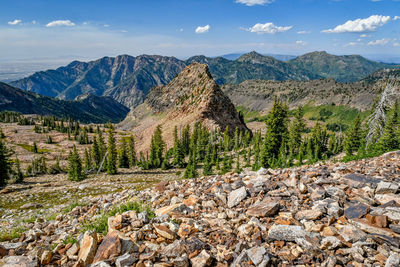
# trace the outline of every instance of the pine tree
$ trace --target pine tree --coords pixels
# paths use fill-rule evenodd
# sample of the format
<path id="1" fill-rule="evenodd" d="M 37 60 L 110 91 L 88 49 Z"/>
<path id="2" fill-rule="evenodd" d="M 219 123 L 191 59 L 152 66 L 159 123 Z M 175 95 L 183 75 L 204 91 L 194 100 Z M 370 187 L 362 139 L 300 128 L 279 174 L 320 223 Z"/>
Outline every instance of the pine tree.
<path id="1" fill-rule="evenodd" d="M 15 176 L 14 174 L 15 179 L 15 183 L 22 183 L 23 181 L 23 177 L 24 179 L 23 174 L 21 170 L 20 163 L 20 162 L 18 158 L 16 158 L 15 163 Z"/>
<path id="2" fill-rule="evenodd" d="M 0 140 L 0 187 L 4 186 L 9 178 L 11 173 L 11 164 L 10 159 L 11 153 L 7 148 L 2 140 Z"/>
<path id="3" fill-rule="evenodd" d="M 128 139 L 128 154 L 129 168 L 133 168 L 137 163 L 136 155 L 135 140 L 134 136 L 130 136 Z"/>
<path id="4" fill-rule="evenodd" d="M 399 127 L 398 102 L 396 101 L 394 106 L 392 110 L 392 114 L 391 115 L 387 121 L 384 128 L 384 132 L 382 136 L 379 141 L 377 146 L 381 153 L 390 151 L 395 150 L 399 148 L 399 139 L 398 135 Z"/>
<path id="5" fill-rule="evenodd" d="M 129 161 L 127 147 L 126 140 L 127 139 L 123 138 L 121 140 L 119 152 L 119 158 L 118 156 L 119 163 L 119 167 L 122 168 L 129 168 Z"/>
<path id="6" fill-rule="evenodd" d="M 236 158 L 236 162 L 235 171 L 233 172 L 238 173 L 239 173 L 241 172 L 240 163 L 239 153 L 237 153 Z"/>
<path id="7" fill-rule="evenodd" d="M 117 152 L 115 139 L 114 134 L 114 130 L 113 126 L 110 122 L 108 125 L 108 140 L 107 153 L 108 151 L 107 160 L 107 174 L 108 174 L 112 175 L 117 173 Z"/>
<path id="8" fill-rule="evenodd" d="M 180 141 L 178 137 L 178 133 L 177 128 L 175 125 L 174 133 L 174 137 L 173 156 L 173 164 L 175 167 L 182 168 L 185 166 L 185 158 L 183 146 Z"/>
<path id="9" fill-rule="evenodd" d="M 353 153 L 359 149 L 361 142 L 362 137 L 361 122 L 361 118 L 359 114 L 354 121 L 352 126 L 348 133 L 347 134 L 344 145 L 344 148 L 347 156 L 349 156 L 353 155 Z"/>
<path id="10" fill-rule="evenodd" d="M 311 134 L 311 138 L 313 149 L 313 155 L 314 161 L 316 161 L 322 159 L 325 154 L 327 150 L 328 135 L 326 130 L 321 124 L 317 122 L 317 123 L 314 127 Z"/>
<path id="11" fill-rule="evenodd" d="M 38 153 L 38 148 L 36 142 L 33 143 L 32 152 L 34 153 Z"/>
<path id="12" fill-rule="evenodd" d="M 239 128 L 237 127 L 235 128 L 234 137 L 234 150 L 237 151 L 239 150 L 240 146 L 240 137 Z"/>
<path id="13" fill-rule="evenodd" d="M 189 155 L 190 145 L 190 126 L 188 125 L 183 129 L 182 136 L 180 144 L 181 142 L 181 144 L 184 155 Z"/>
<path id="14" fill-rule="evenodd" d="M 84 161 L 83 159 L 84 165 L 84 170 L 87 171 L 91 170 L 92 166 L 92 162 L 90 154 L 87 148 L 86 148 L 84 152 Z"/>
<path id="15" fill-rule="evenodd" d="M 203 175 L 206 176 L 212 175 L 212 166 L 210 162 L 211 160 L 211 156 L 208 152 L 205 158 L 203 169 Z"/>
<path id="16" fill-rule="evenodd" d="M 107 150 L 104 139 L 102 132 L 99 127 L 97 130 L 97 141 L 99 150 L 100 160 L 99 162 L 101 163 L 105 155 Z"/>
<path id="17" fill-rule="evenodd" d="M 229 133 L 229 128 L 230 127 L 226 126 L 223 136 L 223 144 L 224 150 L 225 152 L 230 151 L 231 143 L 231 139 Z"/>
<path id="18" fill-rule="evenodd" d="M 249 147 L 247 151 L 246 163 L 245 167 L 250 167 L 251 165 L 251 147 Z"/>
<path id="19" fill-rule="evenodd" d="M 151 140 L 150 155 L 150 164 L 152 168 L 160 168 L 163 160 L 163 154 L 165 146 L 165 143 L 162 138 L 162 132 L 161 127 L 162 126 L 158 125 L 153 135 Z"/>
<path id="20" fill-rule="evenodd" d="M 96 135 L 93 139 L 93 143 L 91 148 L 91 152 L 92 158 L 96 167 L 99 167 L 100 164 L 102 159 L 101 156 L 97 140 Z"/>
<path id="21" fill-rule="evenodd" d="M 261 164 L 265 168 L 270 166 L 272 162 L 277 161 L 282 142 L 287 138 L 287 134 L 288 130 L 287 128 L 288 118 L 288 111 L 287 107 L 279 102 L 275 96 L 274 104 L 272 108 L 267 117 L 266 123 L 267 129 L 262 149 L 260 158 Z"/>
<path id="22" fill-rule="evenodd" d="M 289 151 L 293 154 L 297 154 L 302 141 L 302 137 L 301 135 L 305 128 L 305 123 L 303 117 L 303 111 L 302 106 L 298 106 L 295 112 L 294 120 L 291 123 L 289 129 Z"/>
<path id="23" fill-rule="evenodd" d="M 72 153 L 71 150 L 68 159 L 69 163 L 69 167 L 68 171 L 69 179 L 73 181 L 80 181 L 86 178 L 85 174 L 82 171 L 82 164 L 81 159 L 78 153 L 75 145 L 74 145 Z"/>

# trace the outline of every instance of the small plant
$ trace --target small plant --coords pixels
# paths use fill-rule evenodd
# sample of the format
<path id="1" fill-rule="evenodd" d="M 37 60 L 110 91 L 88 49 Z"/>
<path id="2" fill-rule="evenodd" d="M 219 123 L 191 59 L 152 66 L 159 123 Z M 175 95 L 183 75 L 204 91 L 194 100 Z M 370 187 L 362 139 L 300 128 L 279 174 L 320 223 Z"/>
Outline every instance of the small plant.
<path id="1" fill-rule="evenodd" d="M 8 230 L 1 230 L 0 233 L 0 242 L 10 241 L 14 239 L 19 238 L 26 230 L 27 232 L 27 228 L 21 226 L 19 227 L 13 228 L 7 231 Z"/>

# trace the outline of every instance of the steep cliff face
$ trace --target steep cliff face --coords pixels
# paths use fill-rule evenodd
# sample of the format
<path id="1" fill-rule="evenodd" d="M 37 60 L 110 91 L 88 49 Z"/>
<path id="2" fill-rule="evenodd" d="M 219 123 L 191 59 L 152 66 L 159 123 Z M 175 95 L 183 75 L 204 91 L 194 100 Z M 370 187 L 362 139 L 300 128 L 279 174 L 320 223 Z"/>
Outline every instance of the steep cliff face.
<path id="1" fill-rule="evenodd" d="M 175 126 L 182 128 L 187 125 L 192 125 L 197 122 L 201 122 L 206 127 L 211 130 L 216 129 L 224 130 L 227 125 L 232 132 L 237 128 L 242 131 L 249 130 L 241 120 L 234 106 L 230 100 L 222 91 L 213 79 L 208 69 L 207 65 L 194 63 L 187 67 L 174 79 L 167 86 L 159 86 L 152 89 L 149 93 L 144 103 L 130 112 L 127 117 L 120 126 L 125 129 L 131 129 L 142 141 L 144 149 L 150 141 L 151 136 L 156 126 L 161 125 L 163 129 L 165 139 L 167 143 L 171 143 L 173 139 L 173 131 Z"/>

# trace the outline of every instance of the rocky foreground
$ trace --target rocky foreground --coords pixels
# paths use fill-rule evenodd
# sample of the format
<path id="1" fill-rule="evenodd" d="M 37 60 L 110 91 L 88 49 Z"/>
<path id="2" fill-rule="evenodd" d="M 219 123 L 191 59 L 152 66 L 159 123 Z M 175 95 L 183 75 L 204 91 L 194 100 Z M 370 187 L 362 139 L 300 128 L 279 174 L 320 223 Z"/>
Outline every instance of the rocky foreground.
<path id="1" fill-rule="evenodd" d="M 131 190 L 90 199 L 88 206 L 77 207 L 67 214 L 61 214 L 53 221 L 37 221 L 29 225 L 29 230 L 18 239 L 0 244 L 0 266 L 36 266 L 40 265 L 83 266 L 197 266 L 387 266 L 400 266 L 400 151 L 388 153 L 378 158 L 346 163 L 307 166 L 280 170 L 261 169 L 257 172 L 246 171 L 239 175 L 231 174 L 181 181 L 162 182 L 154 188 L 139 191 Z M 108 232 L 105 236 L 94 231 L 83 232 L 82 221 L 93 221 L 114 206 L 133 199 L 150 203 L 156 215 L 146 212 L 127 211 L 108 218 Z M 75 243 L 65 241 L 72 238 L 77 239 Z"/>

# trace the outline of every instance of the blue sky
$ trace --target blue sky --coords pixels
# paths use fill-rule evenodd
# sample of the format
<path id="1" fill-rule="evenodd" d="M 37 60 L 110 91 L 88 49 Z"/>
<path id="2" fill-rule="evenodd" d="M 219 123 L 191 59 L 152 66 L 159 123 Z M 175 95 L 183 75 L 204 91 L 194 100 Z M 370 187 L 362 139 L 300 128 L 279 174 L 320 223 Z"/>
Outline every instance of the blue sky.
<path id="1" fill-rule="evenodd" d="M 262 53 L 275 53 L 296 55 L 318 50 L 324 50 L 334 54 L 354 54 L 396 56 L 400 55 L 400 0 L 262 0 L 103 0 L 56 0 L 0 0 L 0 60 L 32 58 L 51 58 L 60 57 L 95 58 L 107 55 L 112 56 L 123 54 L 137 55 L 142 54 L 158 54 L 174 56 L 181 58 L 201 54 L 213 56 L 237 52 L 245 52 L 255 50 Z"/>

